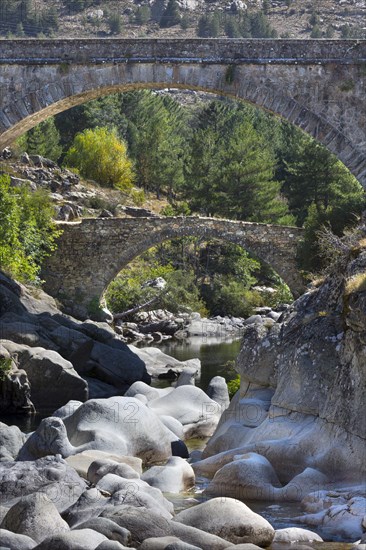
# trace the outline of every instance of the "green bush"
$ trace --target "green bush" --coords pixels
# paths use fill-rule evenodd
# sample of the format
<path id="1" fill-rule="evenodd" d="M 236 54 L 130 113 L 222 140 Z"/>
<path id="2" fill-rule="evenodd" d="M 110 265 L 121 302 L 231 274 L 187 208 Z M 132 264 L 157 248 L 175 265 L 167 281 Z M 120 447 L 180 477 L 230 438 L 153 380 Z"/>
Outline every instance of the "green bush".
<path id="1" fill-rule="evenodd" d="M 262 299 L 258 293 L 250 290 L 242 283 L 228 276 L 216 277 L 212 285 L 203 286 L 202 290 L 202 294 L 205 304 L 212 315 L 231 315 L 241 317 L 249 317 L 253 312 L 254 307 L 262 304 Z"/>
<path id="2" fill-rule="evenodd" d="M 230 400 L 233 398 L 236 393 L 240 388 L 240 375 L 238 374 L 235 379 L 232 380 L 227 383 L 229 394 Z"/>
<path id="3" fill-rule="evenodd" d="M 39 282 L 40 267 L 43 261 L 56 247 L 55 242 L 57 237 L 61 234 L 53 220 L 54 209 L 47 193 L 42 190 L 31 192 L 28 187 L 11 187 L 9 176 L 3 175 L 0 179 L 0 268 L 22 281 Z"/>
<path id="4" fill-rule="evenodd" d="M 12 362 L 11 358 L 6 358 L 2 357 L 1 359 L 0 357 L 0 382 L 4 381 L 6 377 L 9 373 L 11 369 L 12 363 Z"/>

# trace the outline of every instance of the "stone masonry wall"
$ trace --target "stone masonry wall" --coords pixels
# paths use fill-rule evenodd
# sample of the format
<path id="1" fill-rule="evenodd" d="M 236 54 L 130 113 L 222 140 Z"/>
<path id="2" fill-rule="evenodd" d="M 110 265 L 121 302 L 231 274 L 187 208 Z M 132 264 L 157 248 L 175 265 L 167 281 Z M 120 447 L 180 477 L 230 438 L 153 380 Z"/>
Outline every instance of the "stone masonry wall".
<path id="1" fill-rule="evenodd" d="M 202 90 L 244 100 L 284 118 L 299 127 L 329 148 L 344 163 L 366 188 L 366 41 L 299 40 L 159 39 L 116 39 L 52 40 L 18 39 L 20 40 L 0 40 L 0 148 L 9 144 L 23 133 L 47 117 L 102 95 L 138 88 L 153 88 L 176 87 L 185 89 Z"/>
<path id="2" fill-rule="evenodd" d="M 304 289 L 304 284 L 296 264 L 297 245 L 303 233 L 302 229 L 282 226 L 194 217 L 158 218 L 129 218 L 85 219 L 80 222 L 59 224 L 63 232 L 59 240 L 57 251 L 49 258 L 44 266 L 42 276 L 45 280 L 45 290 L 63 303 L 65 310 L 81 316 L 85 315 L 89 305 L 93 300 L 101 298 L 104 291 L 113 278 L 134 258 L 158 243 L 174 238 L 189 235 L 204 237 L 208 239 L 218 238 L 232 242 L 241 246 L 258 259 L 270 265 L 285 281 L 297 297 Z"/>

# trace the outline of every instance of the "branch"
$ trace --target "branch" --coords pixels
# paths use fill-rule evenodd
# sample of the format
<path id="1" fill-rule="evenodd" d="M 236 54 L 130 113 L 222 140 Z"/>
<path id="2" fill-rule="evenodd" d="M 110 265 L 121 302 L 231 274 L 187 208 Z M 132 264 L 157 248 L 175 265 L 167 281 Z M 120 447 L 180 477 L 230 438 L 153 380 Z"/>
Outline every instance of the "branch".
<path id="1" fill-rule="evenodd" d="M 163 293 L 159 293 L 161 294 L 155 296 L 151 299 L 148 301 L 133 308 L 120 313 L 117 313 L 113 315 L 114 319 L 114 321 L 122 319 L 128 316 L 136 313 L 142 309 L 149 306 L 153 304 L 160 299 Z"/>

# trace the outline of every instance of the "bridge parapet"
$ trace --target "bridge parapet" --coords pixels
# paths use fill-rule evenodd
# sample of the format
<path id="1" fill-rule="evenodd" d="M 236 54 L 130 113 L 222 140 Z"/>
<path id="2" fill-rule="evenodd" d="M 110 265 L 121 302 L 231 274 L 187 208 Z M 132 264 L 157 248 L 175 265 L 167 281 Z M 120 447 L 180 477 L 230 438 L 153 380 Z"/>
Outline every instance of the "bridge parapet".
<path id="1" fill-rule="evenodd" d="M 190 39 L 106 39 L 95 38 L 85 39 L 60 39 L 56 40 L 48 39 L 16 39 L 0 41 L 0 64 L 15 63 L 47 64 L 52 63 L 67 63 L 80 64 L 102 62 L 180 62 L 227 63 L 231 64 L 246 63 L 264 63 L 295 64 L 331 63 L 344 64 L 355 63 L 362 64 L 366 62 L 366 40 L 324 40 L 264 39 L 204 39 L 200 38 Z"/>

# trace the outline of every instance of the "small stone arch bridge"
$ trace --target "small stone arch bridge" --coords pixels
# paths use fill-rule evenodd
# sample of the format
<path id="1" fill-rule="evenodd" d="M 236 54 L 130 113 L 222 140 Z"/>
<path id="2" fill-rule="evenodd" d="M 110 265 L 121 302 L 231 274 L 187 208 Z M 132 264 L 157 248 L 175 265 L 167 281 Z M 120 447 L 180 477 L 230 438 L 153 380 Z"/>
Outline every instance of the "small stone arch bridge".
<path id="1" fill-rule="evenodd" d="M 165 88 L 170 87 L 205 91 L 244 100 L 280 116 L 299 127 L 329 148 L 350 170 L 366 189 L 366 40 L 346 40 L 185 39 L 19 39 L 0 41 L 0 149 L 8 145 L 23 133 L 46 118 L 74 106 L 103 95 L 138 88 Z"/>
<path id="2" fill-rule="evenodd" d="M 207 239 L 217 238 L 240 245 L 252 255 L 273 268 L 288 285 L 295 296 L 299 296 L 304 290 L 304 283 L 296 263 L 297 246 L 303 234 L 303 230 L 299 228 L 257 223 L 198 217 L 152 217 L 148 218 L 85 218 L 79 222 L 60 222 L 58 227 L 64 231 L 58 241 L 58 249 L 47 261 L 43 267 L 42 277 L 45 281 L 45 290 L 60 301 L 65 311 L 80 317 L 87 316 L 91 303 L 99 301 L 108 285 L 129 262 L 153 246 L 164 241 L 185 236 L 198 236 Z"/>

